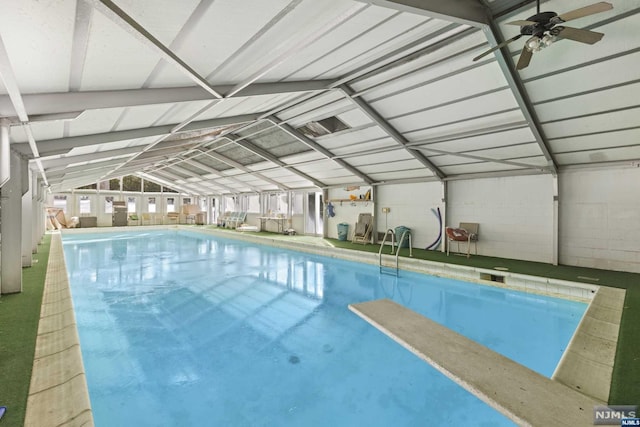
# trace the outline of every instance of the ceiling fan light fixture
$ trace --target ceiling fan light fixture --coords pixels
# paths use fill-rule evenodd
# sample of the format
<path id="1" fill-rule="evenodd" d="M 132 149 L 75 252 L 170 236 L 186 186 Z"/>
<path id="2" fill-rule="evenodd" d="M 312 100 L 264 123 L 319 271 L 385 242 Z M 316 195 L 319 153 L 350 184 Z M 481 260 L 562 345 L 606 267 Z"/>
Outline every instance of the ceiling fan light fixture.
<path id="1" fill-rule="evenodd" d="M 542 37 L 541 42 L 541 44 L 545 47 L 547 47 L 554 43 L 555 42 L 557 38 L 556 36 L 549 33 L 547 33 Z"/>
<path id="2" fill-rule="evenodd" d="M 534 36 L 527 41 L 526 44 L 527 49 L 532 52 L 538 52 L 542 48 L 541 43 L 541 39 L 536 36 Z"/>

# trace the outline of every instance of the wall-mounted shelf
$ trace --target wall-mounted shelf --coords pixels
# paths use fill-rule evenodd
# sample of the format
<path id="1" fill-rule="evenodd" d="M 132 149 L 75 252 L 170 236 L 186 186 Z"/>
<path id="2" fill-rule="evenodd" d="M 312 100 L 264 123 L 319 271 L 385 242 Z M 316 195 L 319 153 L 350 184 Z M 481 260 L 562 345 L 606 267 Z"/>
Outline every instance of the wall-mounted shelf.
<path id="1" fill-rule="evenodd" d="M 361 199 L 357 198 L 359 199 L 332 199 L 327 202 L 329 202 L 333 203 L 340 202 L 340 203 L 345 202 L 373 202 L 373 200 L 367 199 Z"/>

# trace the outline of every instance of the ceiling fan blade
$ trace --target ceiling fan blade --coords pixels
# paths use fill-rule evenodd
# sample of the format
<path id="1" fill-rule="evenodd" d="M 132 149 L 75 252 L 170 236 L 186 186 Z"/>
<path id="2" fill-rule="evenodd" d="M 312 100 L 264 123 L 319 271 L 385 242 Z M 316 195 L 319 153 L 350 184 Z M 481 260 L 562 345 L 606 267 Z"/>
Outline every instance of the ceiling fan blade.
<path id="1" fill-rule="evenodd" d="M 525 46 L 523 48 L 521 53 L 517 64 L 516 67 L 517 70 L 521 70 L 527 67 L 529 64 L 531 60 L 533 53 Z"/>
<path id="2" fill-rule="evenodd" d="M 613 8 L 613 4 L 606 2 L 600 2 L 591 5 L 568 12 L 560 15 L 553 19 L 559 22 L 565 22 L 609 10 Z"/>
<path id="3" fill-rule="evenodd" d="M 593 44 L 601 40 L 604 35 L 603 33 L 596 32 L 588 30 L 572 28 L 573 27 L 566 27 L 555 27 L 560 30 L 559 37 L 568 39 L 583 43 L 589 44 Z"/>
<path id="4" fill-rule="evenodd" d="M 505 24 L 509 25 L 526 26 L 538 24 L 534 21 L 522 20 L 517 20 L 515 21 L 508 22 Z"/>
<path id="5" fill-rule="evenodd" d="M 522 37 L 522 33 L 517 35 L 499 44 L 492 48 L 473 58 L 473 61 L 476 61 L 493 52 Z"/>

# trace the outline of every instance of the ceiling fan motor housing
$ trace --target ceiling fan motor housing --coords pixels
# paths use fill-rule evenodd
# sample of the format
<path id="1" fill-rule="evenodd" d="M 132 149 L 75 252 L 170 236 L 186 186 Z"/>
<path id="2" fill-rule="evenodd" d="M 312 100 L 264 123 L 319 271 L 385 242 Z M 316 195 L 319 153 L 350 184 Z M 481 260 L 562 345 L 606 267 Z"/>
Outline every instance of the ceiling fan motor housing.
<path id="1" fill-rule="evenodd" d="M 543 36 L 545 32 L 550 30 L 557 23 L 553 18 L 559 15 L 554 12 L 542 12 L 528 18 L 527 21 L 535 22 L 535 24 L 521 26 L 520 31 L 521 35 L 529 35 L 541 37 Z"/>

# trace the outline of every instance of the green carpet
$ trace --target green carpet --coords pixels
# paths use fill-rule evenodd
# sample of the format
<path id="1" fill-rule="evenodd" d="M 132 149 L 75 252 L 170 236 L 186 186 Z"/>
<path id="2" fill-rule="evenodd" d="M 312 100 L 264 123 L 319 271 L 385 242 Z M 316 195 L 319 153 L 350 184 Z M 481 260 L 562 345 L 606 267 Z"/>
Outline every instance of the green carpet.
<path id="1" fill-rule="evenodd" d="M 49 254 L 51 235 L 46 235 L 42 244 L 38 246 L 38 253 L 32 256 L 35 261 L 32 267 L 23 269 L 23 293 L 2 295 L 0 301 L 0 406 L 6 406 L 7 410 L 0 423 L 0 427 L 23 426 L 30 382 L 43 292 Z"/>

